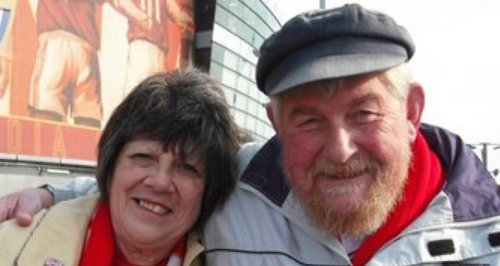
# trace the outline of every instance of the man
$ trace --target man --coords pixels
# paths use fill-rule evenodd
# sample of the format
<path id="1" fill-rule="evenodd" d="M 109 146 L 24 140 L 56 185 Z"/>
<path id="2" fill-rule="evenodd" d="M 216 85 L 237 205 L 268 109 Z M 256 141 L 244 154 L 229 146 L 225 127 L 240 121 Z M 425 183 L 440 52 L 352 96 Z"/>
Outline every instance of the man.
<path id="1" fill-rule="evenodd" d="M 267 110 L 277 135 L 263 145 L 247 144 L 241 148 L 239 184 L 226 205 L 204 227 L 204 236 L 208 265 L 439 265 L 451 263 L 485 264 L 496 265 L 500 259 L 500 195 L 494 181 L 474 154 L 457 136 L 439 128 L 420 124 L 425 98 L 422 87 L 411 80 L 407 65 L 415 49 L 409 34 L 387 15 L 367 10 L 357 5 L 347 5 L 336 9 L 316 11 L 296 16 L 263 43 L 257 69 L 258 88 L 272 98 Z M 23 195 L 15 194 L 1 204 L 15 203 L 36 193 L 45 194 L 50 202 L 51 196 L 44 190 L 28 190 Z"/>

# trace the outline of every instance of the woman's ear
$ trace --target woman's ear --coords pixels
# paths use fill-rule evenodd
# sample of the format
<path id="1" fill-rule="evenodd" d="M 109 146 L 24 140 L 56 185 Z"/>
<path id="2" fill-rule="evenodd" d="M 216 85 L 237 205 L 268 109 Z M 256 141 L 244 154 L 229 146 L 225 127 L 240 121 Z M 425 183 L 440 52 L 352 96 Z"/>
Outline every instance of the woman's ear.
<path id="1" fill-rule="evenodd" d="M 408 128 L 412 142 L 416 138 L 419 127 L 420 127 L 421 119 L 425 103 L 425 95 L 422 86 L 418 83 L 411 83 L 407 99 L 407 114 Z"/>

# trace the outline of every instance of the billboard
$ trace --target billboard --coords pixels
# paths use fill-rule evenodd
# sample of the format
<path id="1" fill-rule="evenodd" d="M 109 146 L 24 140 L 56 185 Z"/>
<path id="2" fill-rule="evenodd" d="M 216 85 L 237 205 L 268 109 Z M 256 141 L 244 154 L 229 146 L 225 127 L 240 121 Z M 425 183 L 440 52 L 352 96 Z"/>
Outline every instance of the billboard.
<path id="1" fill-rule="evenodd" d="M 194 28 L 192 0 L 0 0 L 0 154 L 8 155 L 72 161 L 93 162 L 96 158 L 96 147 L 101 131 L 112 111 L 139 81 L 152 74 L 192 65 L 192 48 Z"/>

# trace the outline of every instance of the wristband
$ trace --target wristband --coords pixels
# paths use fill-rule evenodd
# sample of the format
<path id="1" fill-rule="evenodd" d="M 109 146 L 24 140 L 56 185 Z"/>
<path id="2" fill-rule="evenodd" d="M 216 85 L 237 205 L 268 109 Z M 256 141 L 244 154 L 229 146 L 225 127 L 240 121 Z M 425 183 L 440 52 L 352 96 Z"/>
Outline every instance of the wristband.
<path id="1" fill-rule="evenodd" d="M 49 184 L 45 184 L 40 186 L 37 188 L 43 189 L 47 191 L 51 194 L 53 200 L 55 198 L 54 193 L 54 189 L 55 191 L 54 187 Z"/>

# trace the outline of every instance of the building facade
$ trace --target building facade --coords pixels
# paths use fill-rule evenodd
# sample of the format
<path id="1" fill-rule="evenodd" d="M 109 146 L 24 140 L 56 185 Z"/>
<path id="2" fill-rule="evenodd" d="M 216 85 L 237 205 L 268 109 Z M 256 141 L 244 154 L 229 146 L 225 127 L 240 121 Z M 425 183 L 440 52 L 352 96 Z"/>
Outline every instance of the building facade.
<path id="1" fill-rule="evenodd" d="M 208 69 L 209 73 L 222 84 L 233 115 L 237 123 L 257 140 L 263 140 L 272 136 L 274 132 L 267 118 L 263 105 L 268 101 L 267 97 L 256 88 L 255 77 L 255 68 L 258 56 L 258 49 L 266 38 L 281 27 L 280 22 L 269 6 L 271 1 L 253 0 L 218 0 L 211 3 L 204 3 L 196 8 L 202 9 L 195 15 L 197 22 L 197 48 L 206 52 L 196 54 L 199 60 L 196 64 Z M 207 12 L 214 17 L 199 14 L 213 8 L 213 12 Z M 204 29 L 204 25 L 211 25 Z"/>

